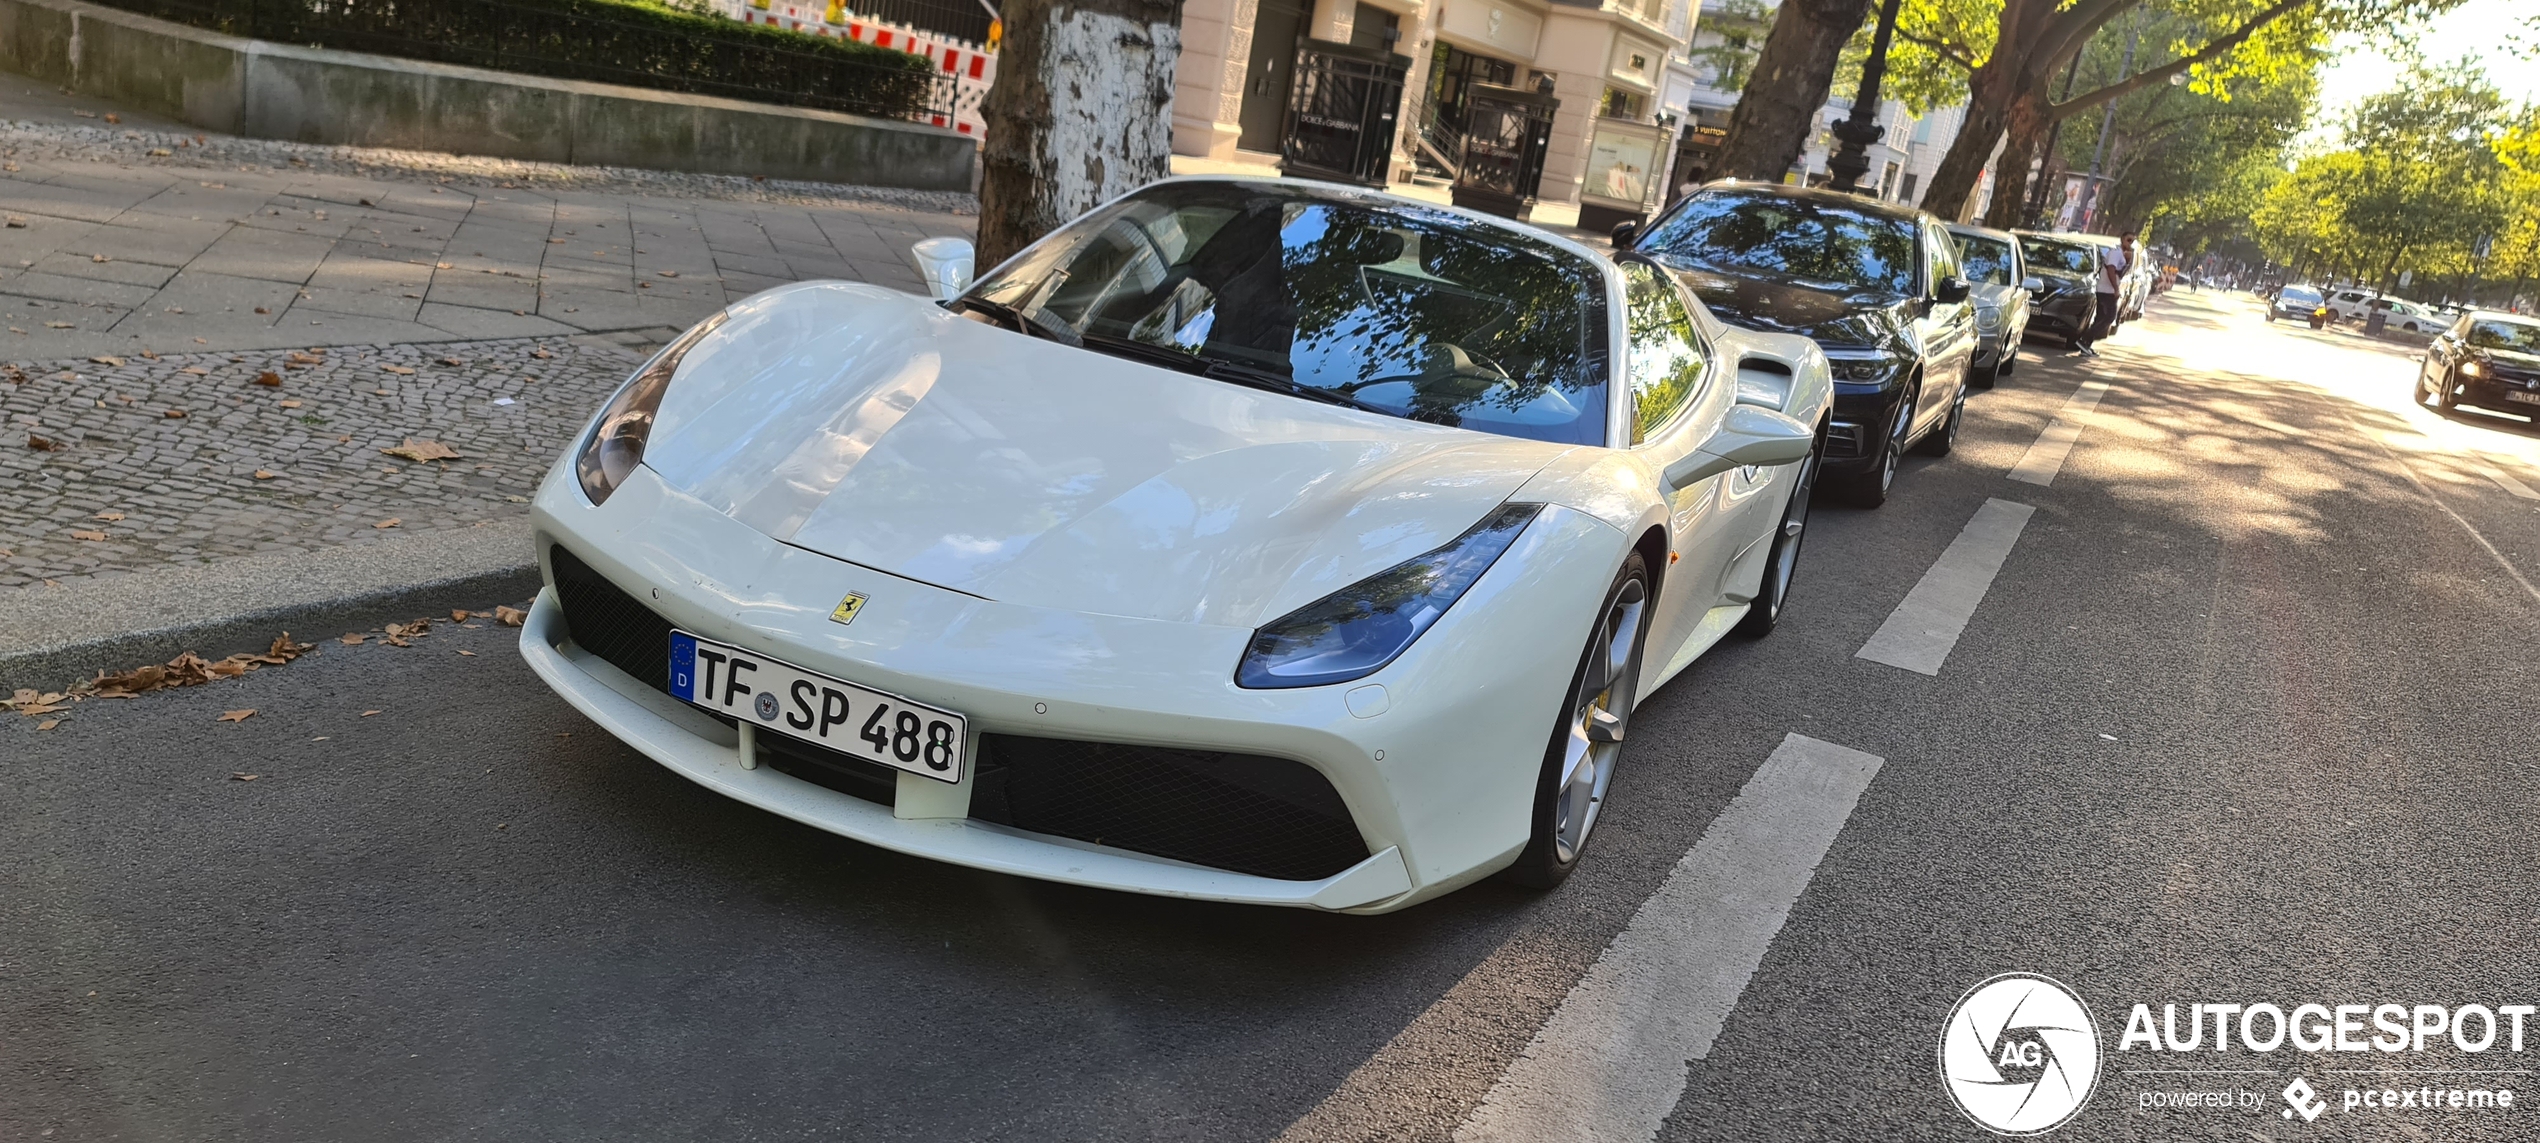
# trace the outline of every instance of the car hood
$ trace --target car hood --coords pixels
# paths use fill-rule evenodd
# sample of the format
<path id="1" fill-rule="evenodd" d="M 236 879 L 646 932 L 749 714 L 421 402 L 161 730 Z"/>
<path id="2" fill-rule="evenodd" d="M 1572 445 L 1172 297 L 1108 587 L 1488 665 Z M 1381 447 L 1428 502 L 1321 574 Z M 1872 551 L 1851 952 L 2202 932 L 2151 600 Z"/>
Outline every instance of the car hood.
<path id="1" fill-rule="evenodd" d="M 1253 390 L 1017 334 L 953 316 L 926 300 L 871 286 L 813 282 L 749 298 L 685 359 L 665 398 L 644 462 L 670 484 L 776 540 L 899 576 L 999 601 L 1140 618 L 1251 627 L 1453 539 L 1567 447 L 1430 425 Z"/>
<path id="2" fill-rule="evenodd" d="M 1795 334 L 1812 338 L 1822 345 L 1882 345 L 1897 339 L 1902 323 L 1902 299 L 1893 295 L 1847 293 L 1770 280 L 1696 270 L 1680 275 L 1717 318 L 1735 325 L 1764 332 Z"/>
<path id="3" fill-rule="evenodd" d="M 2083 276 L 2048 273 L 2043 273 L 2032 270 L 2032 275 L 2038 277 L 2046 289 L 2057 291 L 2075 289 L 2089 290 L 2093 288 L 2092 284 Z"/>

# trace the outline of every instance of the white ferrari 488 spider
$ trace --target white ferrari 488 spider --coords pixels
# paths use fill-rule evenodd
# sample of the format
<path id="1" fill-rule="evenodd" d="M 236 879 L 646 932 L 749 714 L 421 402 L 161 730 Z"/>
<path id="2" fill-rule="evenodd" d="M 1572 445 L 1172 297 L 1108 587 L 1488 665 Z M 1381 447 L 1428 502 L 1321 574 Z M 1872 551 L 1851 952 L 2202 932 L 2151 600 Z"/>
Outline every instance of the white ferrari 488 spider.
<path id="1" fill-rule="evenodd" d="M 1557 884 L 1578 862 L 1617 769 L 1635 702 L 1732 630 L 1768 632 L 1791 586 L 1832 386 L 1810 341 L 1725 327 L 1656 263 L 1603 253 L 1523 225 L 1353 188 L 1292 181 L 1192 178 L 1155 183 L 1094 210 L 940 301 L 840 281 L 788 285 L 739 302 L 683 334 L 635 373 L 543 483 L 533 514 L 546 583 L 523 633 L 528 661 L 571 704 L 630 745 L 707 788 L 812 826 L 906 853 L 1022 876 L 1172 896 L 1365 912 L 1393 910 L 1497 872 L 1534 887 Z"/>

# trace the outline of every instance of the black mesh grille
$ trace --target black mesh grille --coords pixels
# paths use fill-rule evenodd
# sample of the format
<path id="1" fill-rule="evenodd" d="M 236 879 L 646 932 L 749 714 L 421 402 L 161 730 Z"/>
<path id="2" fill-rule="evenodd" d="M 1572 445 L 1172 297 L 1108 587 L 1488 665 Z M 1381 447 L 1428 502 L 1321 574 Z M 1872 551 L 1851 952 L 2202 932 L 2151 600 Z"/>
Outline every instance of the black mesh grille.
<path id="1" fill-rule="evenodd" d="M 550 548 L 550 567 L 570 636 L 577 645 L 656 689 L 668 692 L 670 623 L 641 604 L 566 549 L 556 545 Z"/>
<path id="2" fill-rule="evenodd" d="M 897 770 L 857 758 L 818 745 L 793 739 L 771 732 L 761 732 L 756 736 L 761 764 L 805 781 L 886 806 L 896 805 Z"/>
<path id="3" fill-rule="evenodd" d="M 1242 873 L 1289 880 L 1313 880 L 1331 876 L 1367 858 L 1368 849 L 1336 791 L 1318 771 L 1299 762 L 1261 756 L 983 734 L 970 813 L 973 818 Z"/>

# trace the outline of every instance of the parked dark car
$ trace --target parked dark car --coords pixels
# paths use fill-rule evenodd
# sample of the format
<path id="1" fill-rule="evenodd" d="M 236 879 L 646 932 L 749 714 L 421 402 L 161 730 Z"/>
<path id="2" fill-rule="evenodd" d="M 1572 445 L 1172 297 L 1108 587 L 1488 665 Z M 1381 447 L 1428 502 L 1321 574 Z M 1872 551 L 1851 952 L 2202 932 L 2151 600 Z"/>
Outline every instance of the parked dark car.
<path id="1" fill-rule="evenodd" d="M 2271 300 L 2265 319 L 2270 322 L 2285 318 L 2304 320 L 2312 319 L 2314 313 L 2326 305 L 2325 296 L 2319 291 L 2310 287 L 2298 285 L 2286 285 L 2279 288 Z"/>
<path id="2" fill-rule="evenodd" d="M 2101 267 L 2096 246 L 2053 235 L 2014 230 L 2021 243 L 2029 275 L 2038 281 L 2038 287 L 2032 290 L 2028 335 L 2057 337 L 2068 347 L 2077 346 L 2097 319 L 2095 293 Z"/>
<path id="3" fill-rule="evenodd" d="M 1822 470 L 1825 487 L 1866 508 L 1883 504 L 1904 451 L 1918 446 L 1929 455 L 1947 455 L 1960 429 L 1978 335 L 1955 244 L 1939 220 L 1921 211 L 1856 195 L 1760 183 L 1718 182 L 1697 190 L 1628 241 L 1631 247 L 1678 272 L 1718 318 L 1749 329 L 1806 335 L 1818 343 L 1832 365 L 1836 394 Z"/>
<path id="4" fill-rule="evenodd" d="M 2435 338 L 2422 359 L 2416 395 L 2421 404 L 2430 401 L 2446 409 L 2462 405 L 2529 416 L 2540 422 L 2540 320 L 2495 311 L 2472 311 Z"/>

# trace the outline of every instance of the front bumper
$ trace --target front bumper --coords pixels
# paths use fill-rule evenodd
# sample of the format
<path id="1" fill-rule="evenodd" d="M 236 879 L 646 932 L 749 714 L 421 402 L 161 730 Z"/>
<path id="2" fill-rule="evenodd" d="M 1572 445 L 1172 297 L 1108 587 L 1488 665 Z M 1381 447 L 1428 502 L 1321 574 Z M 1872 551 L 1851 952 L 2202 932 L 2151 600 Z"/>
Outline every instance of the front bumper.
<path id="1" fill-rule="evenodd" d="M 1905 388 L 1902 384 L 1889 388 L 1838 384 L 1832 405 L 1823 470 L 1834 473 L 1855 473 L 1877 468 L 1890 428 L 1897 420 L 1898 404 L 1903 400 Z"/>
<path id="2" fill-rule="evenodd" d="M 2540 403 L 2533 400 L 2540 397 L 2540 380 L 2493 378 L 2462 380 L 2455 377 L 2455 402 L 2461 405 L 2540 418 Z M 2524 399 L 2516 400 L 2512 394 L 2522 394 Z"/>
<path id="3" fill-rule="evenodd" d="M 667 486 L 641 467 L 603 506 L 590 506 L 562 469 L 550 475 L 533 515 L 548 585 L 523 632 L 523 653 L 540 676 L 585 715 L 655 760 L 714 791 L 817 828 L 901 852 L 1044 880 L 1178 897 L 1359 912 L 1386 912 L 1450 890 L 1503 868 L 1527 843 L 1534 792 L 1576 653 L 1551 651 L 1580 644 L 1626 543 L 1620 532 L 1583 514 L 1551 506 L 1434 629 L 1385 670 L 1351 684 L 1267 691 L 1236 688 L 1231 674 L 1250 631 L 1003 604 L 889 575 L 778 543 Z M 1256 876 L 969 817 L 980 768 L 971 758 L 960 787 L 904 774 L 889 806 L 765 766 L 744 767 L 737 731 L 575 645 L 559 603 L 551 551 L 558 545 L 676 628 L 968 716 L 974 743 L 993 735 L 1237 753 L 1303 763 L 1327 779 L 1365 842 L 1366 859 L 1318 881 Z M 829 622 L 828 611 L 849 590 L 869 596 L 852 626 Z"/>

